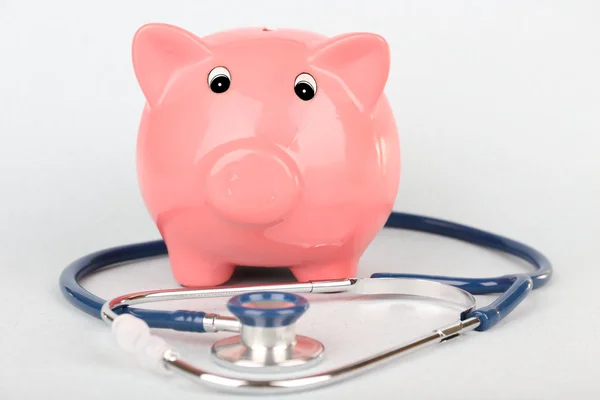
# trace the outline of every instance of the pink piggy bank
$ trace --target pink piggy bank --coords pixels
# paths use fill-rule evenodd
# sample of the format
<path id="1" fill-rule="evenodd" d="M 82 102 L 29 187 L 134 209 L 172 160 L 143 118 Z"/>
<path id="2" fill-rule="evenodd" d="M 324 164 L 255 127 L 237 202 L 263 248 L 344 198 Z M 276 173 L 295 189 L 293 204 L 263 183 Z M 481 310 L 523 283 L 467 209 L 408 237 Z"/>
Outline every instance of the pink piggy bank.
<path id="1" fill-rule="evenodd" d="M 138 178 L 142 197 L 167 246 L 173 276 L 182 287 L 215 286 L 230 280 L 236 266 L 289 268 L 298 281 L 348 278 L 356 276 L 359 259 L 385 223 L 392 209 L 398 190 L 400 167 L 399 141 L 392 110 L 383 92 L 390 69 L 389 47 L 382 37 L 369 33 L 350 33 L 331 38 L 300 30 L 251 28 L 230 30 L 200 37 L 180 28 L 164 24 L 146 24 L 137 31 L 133 40 L 132 55 L 135 74 L 146 101 L 139 128 L 137 147 Z"/>

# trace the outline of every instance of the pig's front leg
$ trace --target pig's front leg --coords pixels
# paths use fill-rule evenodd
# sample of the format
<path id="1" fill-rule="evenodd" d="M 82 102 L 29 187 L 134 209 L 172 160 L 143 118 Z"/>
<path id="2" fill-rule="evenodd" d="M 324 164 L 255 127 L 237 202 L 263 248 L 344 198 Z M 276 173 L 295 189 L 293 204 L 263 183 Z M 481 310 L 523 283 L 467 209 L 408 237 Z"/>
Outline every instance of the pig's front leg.
<path id="1" fill-rule="evenodd" d="M 177 246 L 169 246 L 169 258 L 173 275 L 176 281 L 181 285 L 185 287 L 201 287 L 221 285 L 230 279 L 233 274 L 235 269 L 235 265 L 221 261 L 215 259 L 198 252 Z"/>
<path id="2" fill-rule="evenodd" d="M 298 281 L 303 282 L 318 280 L 332 280 L 352 278 L 356 276 L 358 264 L 358 260 L 337 260 L 332 262 L 320 263 L 309 263 L 289 268 Z"/>

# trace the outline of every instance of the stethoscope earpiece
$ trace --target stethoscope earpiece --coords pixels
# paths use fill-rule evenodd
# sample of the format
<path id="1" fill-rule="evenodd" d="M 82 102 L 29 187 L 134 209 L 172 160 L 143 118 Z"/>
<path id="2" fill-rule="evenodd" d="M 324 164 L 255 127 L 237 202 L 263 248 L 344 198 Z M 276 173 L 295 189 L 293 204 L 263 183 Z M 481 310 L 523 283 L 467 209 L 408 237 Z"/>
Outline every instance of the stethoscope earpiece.
<path id="1" fill-rule="evenodd" d="M 336 280 L 191 288 L 163 289 L 129 294 L 107 301 L 96 296 L 81 287 L 79 281 L 97 270 L 119 264 L 168 254 L 164 241 L 140 243 L 100 251 L 75 261 L 62 272 L 60 279 L 61 290 L 66 299 L 78 308 L 104 321 L 110 326 L 120 348 L 136 356 L 142 366 L 163 373 L 176 373 L 197 382 L 228 391 L 237 391 L 267 393 L 305 390 L 330 384 L 365 371 L 382 362 L 437 343 L 441 343 L 470 331 L 488 331 L 511 313 L 532 291 L 545 285 L 552 277 L 552 265 L 544 255 L 531 247 L 508 238 L 448 221 L 393 211 L 384 227 L 433 233 L 493 249 L 521 258 L 535 267 L 535 272 L 484 278 L 469 278 L 390 273 L 376 273 L 367 278 L 353 278 Z M 454 305 L 461 310 L 454 323 L 380 353 L 331 370 L 302 376 L 264 379 L 238 378 L 204 370 L 185 361 L 176 349 L 151 332 L 152 328 L 169 329 L 188 332 L 235 332 L 235 336 L 216 341 L 211 348 L 211 355 L 215 363 L 230 370 L 253 373 L 287 373 L 317 365 L 324 357 L 325 348 L 318 340 L 296 334 L 296 323 L 309 307 L 308 300 L 296 293 L 313 293 L 328 294 L 349 293 L 363 296 L 398 295 L 408 298 L 432 299 Z M 171 311 L 136 308 L 139 304 L 186 299 L 200 299 L 230 296 L 227 307 L 233 316 L 229 316 L 186 310 Z M 501 294 L 492 304 L 477 308 L 474 294 Z"/>

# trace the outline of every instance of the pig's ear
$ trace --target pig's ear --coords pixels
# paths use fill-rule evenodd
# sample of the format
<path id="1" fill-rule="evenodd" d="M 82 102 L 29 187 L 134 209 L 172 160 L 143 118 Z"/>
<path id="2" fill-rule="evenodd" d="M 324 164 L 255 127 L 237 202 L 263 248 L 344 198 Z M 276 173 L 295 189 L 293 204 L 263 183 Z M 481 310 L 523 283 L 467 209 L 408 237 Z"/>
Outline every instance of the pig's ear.
<path id="1" fill-rule="evenodd" d="M 135 74 L 142 91 L 146 99 L 151 106 L 158 104 L 175 78 L 191 65 L 201 62 L 211 57 L 211 52 L 199 38 L 187 31 L 171 25 L 165 24 L 151 23 L 141 27 L 134 36 L 132 46 L 132 61 Z"/>
<path id="2" fill-rule="evenodd" d="M 312 66 L 337 79 L 349 90 L 355 101 L 363 110 L 367 110 L 374 106 L 382 94 L 388 78 L 390 67 L 390 53 L 388 44 L 383 37 L 370 33 L 351 33 L 331 38 L 317 48 L 309 58 L 309 62 Z"/>

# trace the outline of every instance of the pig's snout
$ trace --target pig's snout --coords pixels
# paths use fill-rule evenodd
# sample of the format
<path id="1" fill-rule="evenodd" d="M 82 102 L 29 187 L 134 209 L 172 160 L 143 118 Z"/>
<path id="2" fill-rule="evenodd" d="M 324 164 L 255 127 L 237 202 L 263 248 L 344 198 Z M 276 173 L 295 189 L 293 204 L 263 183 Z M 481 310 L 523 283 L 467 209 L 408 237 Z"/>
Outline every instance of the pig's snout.
<path id="1" fill-rule="evenodd" d="M 209 174 L 207 184 L 207 196 L 208 204 L 214 212 L 228 220 L 235 222 L 253 224 L 269 224 L 276 223 L 283 219 L 294 206 L 299 194 L 300 184 L 298 168 L 293 160 L 286 153 L 264 149 L 236 149 L 228 152 L 220 157 L 214 164 Z"/>

